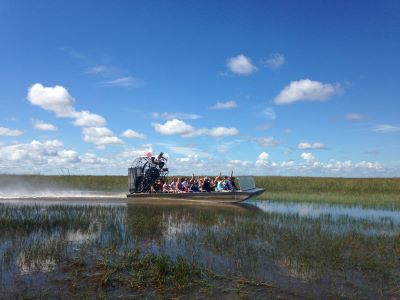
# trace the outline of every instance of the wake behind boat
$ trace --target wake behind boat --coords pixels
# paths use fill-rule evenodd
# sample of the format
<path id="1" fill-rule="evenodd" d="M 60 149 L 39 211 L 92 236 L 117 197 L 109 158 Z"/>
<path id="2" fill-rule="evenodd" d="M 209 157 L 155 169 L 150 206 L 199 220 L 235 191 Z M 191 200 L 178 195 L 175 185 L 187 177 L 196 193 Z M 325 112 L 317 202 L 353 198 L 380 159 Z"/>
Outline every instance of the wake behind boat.
<path id="1" fill-rule="evenodd" d="M 129 188 L 128 201 L 134 203 L 140 202 L 144 203 L 148 202 L 181 201 L 190 202 L 237 203 L 261 194 L 266 189 L 256 187 L 252 176 L 238 176 L 236 177 L 218 176 L 213 179 L 208 177 L 196 177 L 193 175 L 190 179 L 185 177 L 181 178 L 174 178 L 169 184 L 167 161 L 162 152 L 157 157 L 153 157 L 150 152 L 146 156 L 135 159 L 132 165 L 128 170 L 128 184 Z"/>

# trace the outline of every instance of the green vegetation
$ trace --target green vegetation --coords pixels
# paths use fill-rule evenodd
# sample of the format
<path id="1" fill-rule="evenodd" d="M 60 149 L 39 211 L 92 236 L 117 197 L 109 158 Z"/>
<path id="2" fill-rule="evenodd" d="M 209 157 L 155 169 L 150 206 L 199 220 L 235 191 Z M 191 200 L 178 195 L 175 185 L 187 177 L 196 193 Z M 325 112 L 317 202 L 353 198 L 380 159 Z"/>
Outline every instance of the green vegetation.
<path id="1" fill-rule="evenodd" d="M 379 207 L 396 208 L 400 208 L 400 178 L 327 178 L 305 177 L 292 177 L 256 176 L 255 179 L 256 186 L 265 188 L 266 192 L 258 197 L 258 199 L 267 199 L 277 201 L 300 202 L 309 202 L 352 205 L 373 206 Z"/>
<path id="2" fill-rule="evenodd" d="M 283 177 L 275 176 L 255 176 L 256 187 L 261 187 L 266 189 L 265 193 L 257 198 L 277 201 L 300 202 L 311 202 L 355 205 L 372 206 L 392 208 L 400 208 L 400 178 L 357 178 L 359 179 L 348 178 Z M 123 193 L 127 191 L 127 176 L 54 176 L 32 175 L 0 175 L 0 191 L 6 187 L 11 187 L 15 186 L 35 189 L 39 188 L 48 189 L 69 189 L 94 191 L 117 192 Z"/>
<path id="3" fill-rule="evenodd" d="M 364 298 L 395 298 L 399 296 L 398 283 L 400 279 L 400 220 L 395 217 L 376 218 L 323 215 L 316 217 L 304 217 L 297 214 L 268 213 L 243 206 L 199 206 L 159 205 L 63 204 L 48 202 L 44 204 L 17 203 L 4 201 L 0 205 L 0 290 L 9 298 L 22 298 L 25 288 L 30 289 L 28 295 L 39 295 L 56 297 L 60 291 L 83 298 L 103 295 L 107 298 L 114 298 L 121 295 L 154 298 L 171 298 L 183 296 L 190 298 L 214 298 L 222 294 L 229 298 L 252 297 L 269 294 L 273 299 L 280 295 L 284 298 L 300 297 L 305 298 Z M 13 287 L 9 282 L 18 282 L 18 288 Z"/>

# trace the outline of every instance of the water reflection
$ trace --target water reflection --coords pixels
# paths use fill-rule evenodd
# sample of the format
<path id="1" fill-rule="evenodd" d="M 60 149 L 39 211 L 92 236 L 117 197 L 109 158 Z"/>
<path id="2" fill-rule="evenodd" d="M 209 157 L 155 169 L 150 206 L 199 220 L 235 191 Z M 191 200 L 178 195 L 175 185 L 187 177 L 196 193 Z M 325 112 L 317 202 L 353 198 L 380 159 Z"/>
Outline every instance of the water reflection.
<path id="1" fill-rule="evenodd" d="M 397 224 L 400 224 L 400 214 L 398 210 L 375 209 L 358 206 L 330 205 L 326 204 L 304 203 L 293 203 L 291 202 L 287 203 L 264 200 L 249 200 L 245 203 L 258 207 L 265 212 L 285 214 L 296 214 L 303 217 L 313 217 L 315 218 L 323 216 L 331 216 L 335 218 L 346 217 L 357 219 L 366 219 L 376 221 L 385 220 L 385 221 L 389 220 Z"/>

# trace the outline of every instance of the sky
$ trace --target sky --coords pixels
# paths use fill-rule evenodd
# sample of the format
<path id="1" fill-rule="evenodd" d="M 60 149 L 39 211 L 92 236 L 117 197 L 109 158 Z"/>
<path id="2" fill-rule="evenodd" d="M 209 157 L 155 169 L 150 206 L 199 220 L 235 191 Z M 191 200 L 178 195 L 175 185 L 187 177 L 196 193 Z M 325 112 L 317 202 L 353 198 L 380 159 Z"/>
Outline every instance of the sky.
<path id="1" fill-rule="evenodd" d="M 400 58 L 400 1 L 395 1 L 75 1 L 26 1 L 2 0 L 0 7 L 0 173 L 124 175 L 134 159 L 149 152 L 156 154 L 162 151 L 169 157 L 168 166 L 172 174 L 234 174 L 302 176 L 367 177 L 400 177 Z"/>

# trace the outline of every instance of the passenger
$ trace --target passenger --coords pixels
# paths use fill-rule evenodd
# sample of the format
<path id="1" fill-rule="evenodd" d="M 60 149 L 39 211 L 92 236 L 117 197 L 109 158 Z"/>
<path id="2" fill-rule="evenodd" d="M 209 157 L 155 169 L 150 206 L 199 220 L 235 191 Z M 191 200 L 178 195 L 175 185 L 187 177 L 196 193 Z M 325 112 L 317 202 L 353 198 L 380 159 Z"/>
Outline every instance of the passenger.
<path id="1" fill-rule="evenodd" d="M 189 191 L 192 192 L 200 192 L 199 185 L 198 187 L 198 183 L 199 182 L 195 181 L 190 185 Z"/>
<path id="2" fill-rule="evenodd" d="M 232 175 L 229 179 L 230 183 L 232 187 L 232 190 L 238 190 L 237 186 L 235 182 L 235 177 L 233 176 Z"/>
<path id="3" fill-rule="evenodd" d="M 162 155 L 165 153 L 161 152 L 160 153 L 156 158 L 152 157 L 152 162 L 157 165 L 158 165 L 160 170 L 163 169 L 163 168 L 165 164 L 165 162 L 163 162 L 167 159 Z"/>
<path id="4" fill-rule="evenodd" d="M 168 180 L 166 180 L 162 187 L 162 191 L 164 192 L 168 192 L 167 193 L 171 191 L 171 188 L 169 184 L 168 185 Z"/>
<path id="5" fill-rule="evenodd" d="M 212 188 L 210 180 L 208 177 L 205 177 L 202 185 L 201 189 L 206 192 L 211 192 L 212 190 Z"/>
<path id="6" fill-rule="evenodd" d="M 176 178 L 174 178 L 170 185 L 170 190 L 173 192 L 175 192 L 177 188 L 177 182 Z"/>
<path id="7" fill-rule="evenodd" d="M 223 181 L 224 190 L 231 191 L 233 190 L 233 188 L 227 176 L 226 175 Z"/>
<path id="8" fill-rule="evenodd" d="M 203 192 L 204 192 L 203 188 L 204 182 L 203 178 L 199 178 L 198 181 L 198 186 L 200 191 Z"/>
<path id="9" fill-rule="evenodd" d="M 223 177 L 218 176 L 216 179 L 217 183 L 215 189 L 217 191 L 221 191 L 225 190 L 224 181 L 222 178 Z"/>
<path id="10" fill-rule="evenodd" d="M 177 190 L 178 192 L 182 192 L 185 191 L 185 188 L 183 184 L 183 180 L 184 180 L 183 178 L 179 178 L 177 182 L 177 186 L 176 184 Z"/>
<path id="11" fill-rule="evenodd" d="M 189 189 L 189 183 L 190 185 L 188 178 L 186 177 L 181 179 L 183 180 L 182 181 L 183 191 L 186 191 L 186 193 Z"/>
<path id="12" fill-rule="evenodd" d="M 153 186 L 156 193 L 157 192 L 162 192 L 163 190 L 163 182 L 159 179 L 158 179 Z"/>

